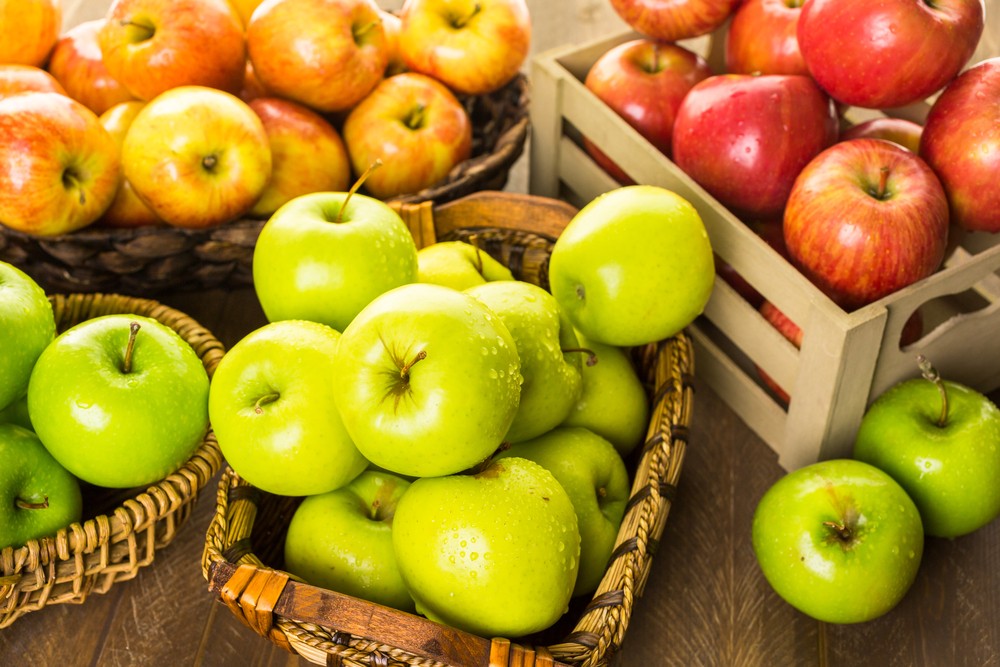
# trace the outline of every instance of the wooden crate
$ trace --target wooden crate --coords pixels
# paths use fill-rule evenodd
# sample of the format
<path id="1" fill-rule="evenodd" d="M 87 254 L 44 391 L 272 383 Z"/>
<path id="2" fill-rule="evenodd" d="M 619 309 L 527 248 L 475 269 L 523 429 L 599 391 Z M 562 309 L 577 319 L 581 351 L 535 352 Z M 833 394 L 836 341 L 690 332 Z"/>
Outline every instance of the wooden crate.
<path id="1" fill-rule="evenodd" d="M 928 278 L 853 312 L 843 311 L 760 238 L 590 92 L 582 83 L 591 65 L 610 47 L 638 36 L 629 31 L 607 38 L 545 52 L 532 60 L 530 188 L 533 194 L 565 198 L 578 206 L 619 185 L 581 149 L 580 135 L 587 137 L 638 182 L 663 186 L 688 199 L 702 215 L 715 252 L 803 330 L 802 349 L 796 349 L 728 284 L 717 277 L 714 292 L 703 316 L 689 328 L 699 360 L 698 373 L 777 454 L 782 466 L 789 471 L 818 460 L 849 455 L 861 416 L 871 401 L 897 381 L 919 375 L 914 355 L 925 354 L 945 377 L 988 392 L 1000 386 L 1000 235 L 963 233 L 955 228 L 943 269 Z M 681 44 L 705 56 L 716 72 L 721 72 L 722 31 Z M 900 350 L 900 334 L 907 319 L 919 308 L 924 320 L 924 337 Z M 787 407 L 762 385 L 755 364 L 764 370 L 792 395 Z M 989 26 L 973 62 L 983 59 L 984 47 L 1000 53 L 1000 26 Z M 918 120 L 928 106 L 920 103 L 898 113 Z"/>

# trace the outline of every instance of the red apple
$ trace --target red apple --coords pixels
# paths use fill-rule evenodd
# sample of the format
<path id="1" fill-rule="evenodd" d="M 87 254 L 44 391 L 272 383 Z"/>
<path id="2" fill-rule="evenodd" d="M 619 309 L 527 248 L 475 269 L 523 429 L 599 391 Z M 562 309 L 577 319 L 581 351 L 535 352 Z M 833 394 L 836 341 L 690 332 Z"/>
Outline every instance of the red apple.
<path id="1" fill-rule="evenodd" d="M 138 197 L 128 179 L 123 177 L 113 202 L 98 222 L 106 227 L 129 228 L 158 225 L 163 224 L 159 217 Z M 146 103 L 139 100 L 131 100 L 114 105 L 98 117 L 102 125 L 107 130 L 121 150 L 126 134 L 134 119 Z"/>
<path id="2" fill-rule="evenodd" d="M 965 229 L 1000 233 L 1000 105 L 1000 57 L 994 57 L 969 68 L 948 85 L 933 105 L 926 120 L 919 152 L 941 179 L 949 200 L 952 222 Z"/>
<path id="3" fill-rule="evenodd" d="M 252 217 L 266 218 L 276 211 L 281 205 L 298 196 L 314 192 L 345 191 L 350 187 L 351 168 L 346 149 L 339 133 L 327 120 L 307 107 L 291 101 L 272 97 L 261 97 L 250 101 L 249 105 L 260 118 L 267 134 L 272 157 L 272 170 L 269 182 L 249 213 Z"/>
<path id="4" fill-rule="evenodd" d="M 610 0 L 611 5 L 622 19 L 638 32 L 645 36 L 663 41 L 670 42 L 706 34 L 721 26 L 739 4 L 741 0 Z"/>
<path id="5" fill-rule="evenodd" d="M 374 197 L 385 199 L 416 192 L 440 182 L 456 166 L 471 155 L 472 122 L 464 108 L 446 86 L 430 77 L 412 71 L 387 78 L 347 116 L 343 128 L 343 136 L 355 173 L 361 173 L 378 159 L 384 164 L 371 173 L 364 186 Z"/>
<path id="6" fill-rule="evenodd" d="M 923 128 L 920 124 L 906 119 L 893 117 L 877 117 L 849 127 L 841 132 L 839 140 L 846 140 L 863 138 L 886 139 L 914 152 L 918 151 L 920 139 Z"/>
<path id="7" fill-rule="evenodd" d="M 942 0 L 931 2 L 904 0 L 810 0 L 803 6 L 797 32 L 800 48 L 809 71 L 823 89 L 840 102 L 860 107 L 881 109 L 906 105 L 927 97 L 944 86 L 961 71 L 972 55 L 983 32 L 985 10 L 983 0 Z"/>
<path id="8" fill-rule="evenodd" d="M 711 70 L 702 57 L 680 46 L 644 39 L 637 39 L 614 46 L 599 57 L 590 68 L 585 79 L 585 86 L 623 118 L 645 138 L 663 153 L 669 156 L 675 116 L 683 98 L 693 86 L 711 75 Z M 626 183 L 631 181 L 625 173 L 605 156 L 590 140 L 584 138 L 585 148 L 598 163 L 621 182 Z"/>
<path id="9" fill-rule="evenodd" d="M 321 112 L 336 112 L 351 108 L 372 91 L 383 77 L 388 57 L 385 35 L 377 8 L 370 0 L 265 0 L 253 13 L 246 32 L 248 52 L 258 80 L 273 95 L 294 100 Z"/>
<path id="10" fill-rule="evenodd" d="M 106 20 L 98 19 L 78 24 L 62 35 L 56 43 L 47 66 L 49 71 L 62 85 L 68 95 L 79 101 L 99 115 L 115 105 L 136 98 L 125 87 L 110 75 L 104 62 L 97 37 Z"/>
<path id="11" fill-rule="evenodd" d="M 105 65 L 109 73 L 139 99 L 150 100 L 168 89 L 189 85 L 206 86 L 237 94 L 242 87 L 246 57 L 243 25 L 239 16 L 227 0 L 114 0 L 108 11 L 106 22 L 97 35 Z"/>
<path id="12" fill-rule="evenodd" d="M 746 0 L 735 10 L 726 35 L 725 48 L 726 72 L 748 74 L 809 74 L 799 48 L 796 31 L 803 0 Z"/>
<path id="13" fill-rule="evenodd" d="M 62 5 L 60 0 L 0 0 L 0 63 L 29 65 L 40 67 L 44 65 L 60 33 L 62 21 Z"/>
<path id="14" fill-rule="evenodd" d="M 715 259 L 716 274 L 733 288 L 749 303 L 757 309 L 765 300 L 762 294 L 728 263 L 716 254 Z M 781 219 L 771 219 L 773 220 L 751 221 L 745 222 L 755 233 L 780 254 L 787 259 L 787 252 L 784 246 L 784 239 Z"/>
<path id="15" fill-rule="evenodd" d="M 476 95 L 486 94 L 502 87 L 515 77 L 529 53 L 531 34 L 530 16 L 525 0 L 407 0 L 401 11 L 402 24 L 399 40 L 400 51 L 409 70 L 425 74 L 437 79 L 459 94 Z"/>
<path id="16" fill-rule="evenodd" d="M 784 215 L 784 237 L 789 256 L 802 273 L 843 308 L 851 310 L 881 298 L 930 275 L 941 265 L 947 243 L 949 219 L 947 198 L 937 176 L 916 154 L 891 142 L 878 139 L 855 139 L 834 144 L 806 165 L 795 182 Z"/>
<path id="17" fill-rule="evenodd" d="M 400 47 L 400 38 L 402 27 L 402 19 L 396 14 L 380 9 L 379 11 L 386 40 L 387 63 L 385 73 L 386 77 L 406 71 L 406 66 Z"/>
<path id="18" fill-rule="evenodd" d="M 118 148 L 92 111 L 66 95 L 48 92 L 33 92 L 0 99 L 0 192 L 0 223 L 16 230 L 42 236 L 51 236 L 73 231 L 92 224 L 110 204 L 117 190 L 121 174 Z"/>
<path id="19" fill-rule="evenodd" d="M 31 65 L 9 64 L 0 64 L 0 99 L 8 96 L 28 92 L 48 92 L 66 94 L 65 90 L 51 74 L 43 69 Z"/>
<path id="20" fill-rule="evenodd" d="M 723 204 L 738 214 L 750 218 L 772 218 L 780 215 L 795 179 L 803 167 L 822 150 L 834 142 L 837 136 L 838 123 L 832 102 L 809 77 L 798 75 L 721 75 L 711 77 L 695 85 L 681 103 L 674 126 L 672 149 L 675 163 Z"/>

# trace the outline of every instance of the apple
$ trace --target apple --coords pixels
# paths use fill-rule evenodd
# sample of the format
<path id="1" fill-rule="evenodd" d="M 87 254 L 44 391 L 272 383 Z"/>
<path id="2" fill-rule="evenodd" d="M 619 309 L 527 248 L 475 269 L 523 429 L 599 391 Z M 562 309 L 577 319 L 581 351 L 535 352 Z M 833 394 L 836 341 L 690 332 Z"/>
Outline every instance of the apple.
<path id="1" fill-rule="evenodd" d="M 248 24 L 251 17 L 257 6 L 261 4 L 262 0 L 228 0 L 236 10 L 244 25 Z"/>
<path id="2" fill-rule="evenodd" d="M 276 96 L 294 100 L 321 112 L 338 112 L 352 108 L 372 91 L 382 78 L 386 68 L 388 55 L 385 36 L 377 6 L 369 0 L 265 0 L 255 10 L 246 29 L 247 50 L 256 75 L 264 87 Z"/>
<path id="3" fill-rule="evenodd" d="M 590 594 L 596 590 L 607 569 L 630 493 L 629 476 L 624 462 L 615 447 L 607 440 L 582 427 L 559 427 L 537 437 L 514 445 L 499 454 L 497 458 L 520 457 L 537 463 L 553 474 L 570 498 L 576 512 L 581 540 L 579 570 L 573 592 L 574 596 Z"/>
<path id="4" fill-rule="evenodd" d="M 345 378 L 333 371 L 333 357 L 341 334 L 324 324 L 301 320 L 288 320 L 264 325 L 243 337 L 224 356 L 213 375 L 208 404 L 209 415 L 222 452 L 232 469 L 256 487 L 278 495 L 299 496 L 320 494 L 344 487 L 367 467 L 367 463 L 349 437 L 334 402 L 333 385 Z"/>
<path id="5" fill-rule="evenodd" d="M 998 166 L 1000 162 L 1000 56 L 982 61 L 965 71 L 949 84 L 933 104 L 926 119 L 919 149 L 919 153 L 939 177 L 948 197 L 952 222 L 963 229 L 995 233 L 1000 232 L 1000 194 L 995 186 Z"/>
<path id="6" fill-rule="evenodd" d="M 419 249 L 417 253 L 418 269 L 417 282 L 443 285 L 458 290 L 462 290 L 491 281 L 509 281 L 514 279 L 510 269 L 477 246 L 463 241 L 441 241 Z"/>
<path id="7" fill-rule="evenodd" d="M 408 227 L 393 209 L 377 199 L 349 193 L 315 193 L 297 197 L 280 208 L 264 225 L 255 245 L 252 267 L 256 295 L 268 320 L 303 319 L 324 323 L 341 332 L 367 304 L 377 296 L 391 289 L 417 280 L 417 248 Z"/>
<path id="8" fill-rule="evenodd" d="M 888 0 L 875 4 L 862 0 L 811 0 L 802 7 L 797 30 L 799 46 L 809 72 L 829 95 L 843 104 L 878 109 L 903 106 L 923 99 L 942 88 L 961 71 L 974 52 L 983 32 L 985 8 L 982 0 L 948 0 L 931 4 L 909 0 Z"/>
<path id="9" fill-rule="evenodd" d="M 886 472 L 904 488 L 919 509 L 925 533 L 932 536 L 954 538 L 977 530 L 1000 516 L 1000 488 L 995 481 L 1000 478 L 1000 409 L 981 393 L 961 384 L 943 380 L 926 359 L 920 358 L 923 377 L 901 381 L 879 396 L 864 413 L 853 449 L 853 457 L 873 465 Z"/>
<path id="10" fill-rule="evenodd" d="M 609 441 L 622 457 L 627 457 L 645 438 L 649 425 L 650 410 L 649 399 L 641 379 L 627 353 L 623 348 L 608 345 L 589 339 L 577 331 L 579 347 L 589 350 L 596 359 L 596 364 L 585 363 L 582 367 L 582 393 L 560 426 L 566 427 L 583 427 Z"/>
<path id="11" fill-rule="evenodd" d="M 46 92 L 66 94 L 65 88 L 50 73 L 43 69 L 31 65 L 11 64 L 0 64 L 0 99 L 13 95 L 29 92 Z"/>
<path id="12" fill-rule="evenodd" d="M 635 39 L 618 45 L 603 53 L 589 69 L 584 81 L 586 87 L 623 118 L 645 138 L 666 155 L 670 155 L 674 118 L 682 100 L 693 85 L 711 75 L 711 70 L 702 57 L 678 45 L 658 42 L 650 39 Z M 631 179 L 588 139 L 584 138 L 584 147 L 598 163 L 621 183 L 631 184 Z"/>
<path id="13" fill-rule="evenodd" d="M 681 103 L 675 122 L 673 137 L 673 158 L 677 165 L 724 205 L 739 215 L 751 218 L 767 218 L 780 216 L 796 176 L 808 162 L 837 139 L 838 123 L 833 103 L 809 77 L 800 75 L 733 75 L 713 76 L 695 85 Z"/>
<path id="14" fill-rule="evenodd" d="M 271 97 L 270 93 L 259 80 L 253 68 L 252 62 L 248 59 L 246 65 L 243 86 L 239 94 L 240 99 L 249 102 L 259 97 Z"/>
<path id="15" fill-rule="evenodd" d="M 272 170 L 270 180 L 249 213 L 251 217 L 267 218 L 281 206 L 297 196 L 314 192 L 345 191 L 351 184 L 351 168 L 345 145 L 339 133 L 331 123 L 314 111 L 298 103 L 273 97 L 259 97 L 250 101 L 249 105 L 262 121 L 267 136 L 272 158 Z"/>
<path id="16" fill-rule="evenodd" d="M 641 345 L 667 338 L 679 332 L 702 313 L 714 286 L 714 262 L 712 249 L 702 220 L 690 202 L 673 192 L 656 186 L 634 185 L 617 188 L 595 197 L 574 216 L 554 244 L 549 261 L 549 281 L 552 293 L 576 329 L 589 339 L 615 346 Z"/>
<path id="17" fill-rule="evenodd" d="M 78 480 L 56 461 L 33 432 L 12 424 L 0 423 L 0 498 L 0 549 L 23 546 L 26 542 L 55 534 L 59 530 L 81 520 L 82 513 L 82 496 Z"/>
<path id="18" fill-rule="evenodd" d="M 34 427 L 31 423 L 27 407 L 27 398 L 25 393 L 20 398 L 16 399 L 6 407 L 0 410 L 0 424 L 13 424 L 29 430 L 34 431 Z"/>
<path id="19" fill-rule="evenodd" d="M 129 314 L 111 314 L 88 319 L 61 333 L 40 355 L 31 374 L 27 395 L 30 419 L 38 436 L 55 459 L 79 479 L 101 487 L 128 488 L 151 484 L 178 470 L 200 445 L 208 429 L 209 377 L 194 349 L 172 329 L 155 319 Z"/>
<path id="20" fill-rule="evenodd" d="M 540 436 L 562 423 L 575 405 L 582 392 L 582 355 L 587 352 L 582 350 L 572 325 L 554 297 L 542 287 L 522 281 L 490 281 L 464 290 L 485 305 L 500 318 L 514 339 L 522 378 L 519 407 L 503 440 L 515 443 Z"/>
<path id="21" fill-rule="evenodd" d="M 129 180 L 123 177 L 115 197 L 111 204 L 98 221 L 106 227 L 127 228 L 160 225 L 164 224 L 159 217 L 136 193 Z M 114 105 L 99 116 L 99 121 L 112 137 L 121 150 L 126 135 L 134 119 L 147 103 L 139 100 L 131 100 Z"/>
<path id="22" fill-rule="evenodd" d="M 923 129 L 921 125 L 913 121 L 902 118 L 885 116 L 873 118 L 851 126 L 841 131 L 840 140 L 846 140 L 863 138 L 884 139 L 895 143 L 916 153 L 918 152 L 920 139 Z"/>
<path id="23" fill-rule="evenodd" d="M 622 19 L 638 32 L 648 37 L 666 42 L 672 42 L 706 34 L 721 26 L 739 5 L 740 0 L 610 0 L 611 5 Z"/>
<path id="24" fill-rule="evenodd" d="M 945 194 L 935 174 L 916 154 L 891 142 L 878 139 L 855 139 L 834 144 L 806 165 L 796 180 L 784 214 L 784 238 L 790 258 L 803 274 L 843 308 L 851 310 L 881 298 L 928 276 L 940 267 L 947 244 L 949 217 Z"/>
<path id="25" fill-rule="evenodd" d="M 397 14 L 380 8 L 379 13 L 386 41 L 387 64 L 383 75 L 387 77 L 407 71 L 400 47 L 400 36 L 402 28 L 402 20 Z"/>
<path id="26" fill-rule="evenodd" d="M 541 466 L 520 457 L 498 458 L 477 474 L 422 478 L 414 481 L 397 505 L 392 532 L 394 551 L 400 571 L 416 604 L 417 611 L 438 622 L 485 637 L 522 637 L 549 627 L 566 612 L 579 571 L 580 535 L 573 503 L 554 475 Z"/>
<path id="27" fill-rule="evenodd" d="M 34 279 L 20 269 L 4 261 L 0 261 L 0 409 L 7 408 L 25 394 L 32 370 L 38 358 L 55 337 L 56 327 L 53 310 L 44 290 Z"/>
<path id="28" fill-rule="evenodd" d="M 19 231 L 40 236 L 55 236 L 86 227 L 98 219 L 113 201 L 121 178 L 121 170 L 118 147 L 93 112 L 80 103 L 62 94 L 37 92 L 0 99 L 0 179 L 5 185 L 0 191 L 0 224 Z"/>
<path id="29" fill-rule="evenodd" d="M 808 465 L 783 476 L 766 491 L 755 508 L 751 531 L 754 552 L 764 576 L 780 597 L 802 612 L 822 622 L 845 624 L 864 622 L 882 616 L 898 604 L 913 583 L 923 554 L 924 536 L 919 511 L 902 487 L 887 474 L 865 462 L 849 459 L 835 459 Z"/>
<path id="30" fill-rule="evenodd" d="M 416 283 L 400 286 L 374 298 L 343 331 L 335 359 L 335 376 L 350 380 L 335 384 L 334 397 L 348 432 L 358 448 L 370 462 L 397 474 L 420 477 L 447 475 L 468 469 L 490 456 L 500 445 L 517 412 L 520 397 L 521 365 L 514 339 L 501 319 L 474 296 L 438 285 Z"/>
<path id="31" fill-rule="evenodd" d="M 53 47 L 59 36 L 62 25 L 62 0 L 0 0 L 0 63 L 21 64 L 43 67 Z"/>
<path id="32" fill-rule="evenodd" d="M 66 93 L 100 115 L 115 105 L 136 98 L 123 85 L 110 75 L 104 62 L 97 35 L 107 21 L 102 18 L 77 24 L 60 36 L 53 49 L 47 68 L 53 77 L 60 82 Z"/>
<path id="33" fill-rule="evenodd" d="M 381 160 L 386 167 L 373 173 L 365 183 L 366 190 L 373 196 L 383 199 L 417 192 L 440 182 L 458 165 L 470 157 L 472 149 L 472 123 L 465 109 L 445 85 L 425 75 L 408 72 L 386 78 L 364 99 L 351 110 L 343 124 L 343 137 L 355 172 L 360 173 L 377 160 Z"/>
<path id="34" fill-rule="evenodd" d="M 105 23 L 97 34 L 104 63 L 110 75 L 139 99 L 149 101 L 170 89 L 185 86 L 200 86 L 216 88 L 236 95 L 241 90 L 245 70 L 246 52 L 243 24 L 235 9 L 225 0 L 114 0 L 108 10 Z"/>
<path id="35" fill-rule="evenodd" d="M 284 545 L 285 569 L 310 584 L 404 611 L 414 611 L 414 605 L 397 566 L 392 541 L 393 518 L 398 503 L 409 487 L 409 482 L 391 473 L 364 471 L 342 489 L 307 497 L 296 509 L 289 523 Z"/>
<path id="36" fill-rule="evenodd" d="M 526 0 L 407 0 L 400 11 L 402 22 L 399 37 L 399 48 L 407 69 L 434 77 L 457 93 L 467 95 L 484 95 L 500 89 L 515 77 L 528 56 L 531 42 L 531 22 Z"/>
<path id="37" fill-rule="evenodd" d="M 804 0 L 747 0 L 739 5 L 734 12 L 725 37 L 724 52 L 726 72 L 740 74 L 781 74 L 810 75 L 798 46 L 797 27 Z"/>
<path id="38" fill-rule="evenodd" d="M 167 91 L 147 103 L 134 118 L 126 134 L 121 150 L 124 175 L 140 198 L 165 222 L 171 226 L 196 229 L 215 226 L 241 217 L 250 210 L 268 184 L 272 168 L 272 161 L 268 138 L 262 121 L 247 104 L 232 94 L 203 86 L 181 86 Z"/>

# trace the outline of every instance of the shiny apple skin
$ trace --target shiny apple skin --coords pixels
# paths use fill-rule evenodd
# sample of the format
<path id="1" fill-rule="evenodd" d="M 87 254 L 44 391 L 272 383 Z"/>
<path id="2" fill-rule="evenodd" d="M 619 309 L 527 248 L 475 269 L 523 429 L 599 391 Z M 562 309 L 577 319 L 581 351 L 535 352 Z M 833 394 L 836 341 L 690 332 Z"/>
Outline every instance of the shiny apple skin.
<path id="1" fill-rule="evenodd" d="M 726 71 L 731 73 L 754 74 L 809 74 L 798 45 L 797 28 L 803 0 L 746 0 L 735 11 L 726 34 L 725 49 Z"/>

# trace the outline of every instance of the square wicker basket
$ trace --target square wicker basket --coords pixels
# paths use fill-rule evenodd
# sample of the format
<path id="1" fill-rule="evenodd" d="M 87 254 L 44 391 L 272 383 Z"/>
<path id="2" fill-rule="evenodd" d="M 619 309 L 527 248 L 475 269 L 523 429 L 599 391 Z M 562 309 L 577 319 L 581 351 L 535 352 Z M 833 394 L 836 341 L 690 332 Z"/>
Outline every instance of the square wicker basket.
<path id="1" fill-rule="evenodd" d="M 157 551 L 169 544 L 190 516 L 199 492 L 214 478 L 222 463 L 222 455 L 214 436 L 210 431 L 194 453 L 179 470 L 149 487 L 123 490 L 101 489 L 84 484 L 84 518 L 50 536 L 30 541 L 23 547 L 0 549 L 0 628 L 7 627 L 23 615 L 54 604 L 83 603 L 91 593 L 105 593 L 117 582 L 130 579 L 154 560 Z M 223 346 L 209 331 L 183 313 L 152 300 L 105 294 L 50 295 L 59 332 L 85 320 L 108 314 L 135 314 L 154 318 L 170 327 L 192 346 L 211 376 L 224 353 Z"/>
<path id="2" fill-rule="evenodd" d="M 488 638 L 466 633 L 414 615 L 302 583 L 281 569 L 284 534 L 300 499 L 274 495 L 255 488 L 227 467 L 218 486 L 216 513 L 207 531 L 202 567 L 211 592 L 256 633 L 314 663 L 326 665 L 453 665 L 462 667 L 532 665 L 606 665 L 624 641 L 634 602 L 642 593 L 679 479 L 692 411 L 693 356 L 690 339 L 683 332 L 673 338 L 631 350 L 653 408 L 646 441 L 627 461 L 633 481 L 630 497 L 609 565 L 596 592 L 588 599 L 575 599 L 562 619 L 553 627 L 532 637 Z M 398 207 L 420 246 L 439 240 L 467 239 L 474 234 L 478 245 L 511 268 L 515 277 L 547 287 L 548 257 L 555 239 L 576 210 L 564 203 L 540 197 L 484 192 L 436 207 L 429 202 Z"/>

